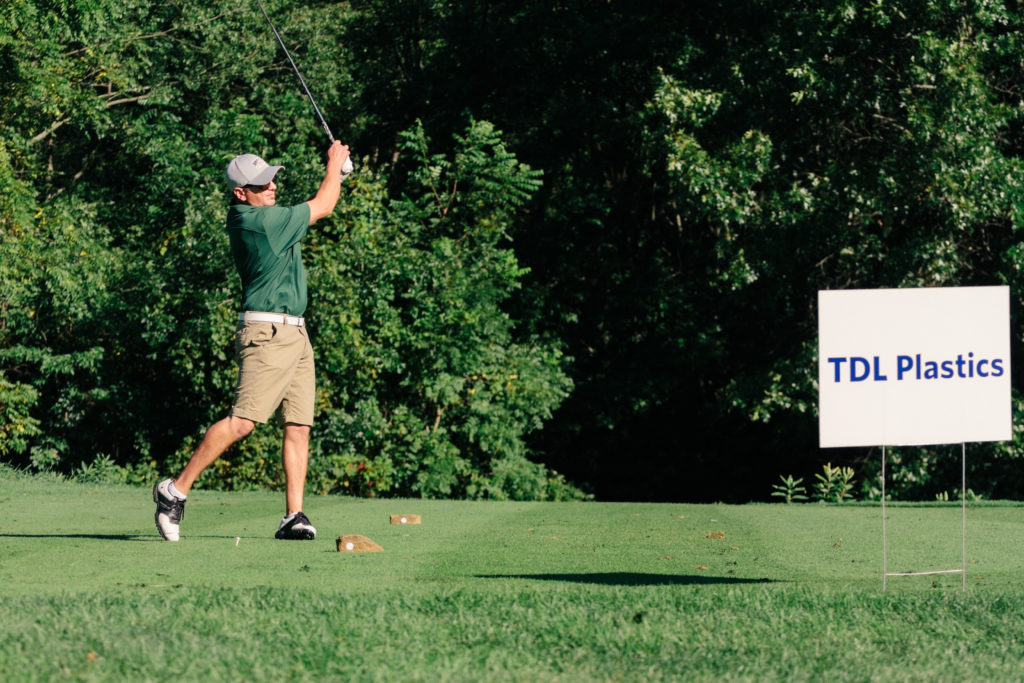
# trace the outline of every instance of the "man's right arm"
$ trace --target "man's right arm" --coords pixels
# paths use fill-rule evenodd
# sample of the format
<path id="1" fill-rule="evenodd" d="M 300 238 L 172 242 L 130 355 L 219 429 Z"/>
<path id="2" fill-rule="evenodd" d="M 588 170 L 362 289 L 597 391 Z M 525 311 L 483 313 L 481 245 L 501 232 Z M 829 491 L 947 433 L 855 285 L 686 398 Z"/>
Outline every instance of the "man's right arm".
<path id="1" fill-rule="evenodd" d="M 327 154 L 327 166 L 324 178 L 316 194 L 307 203 L 310 208 L 310 225 L 332 213 L 338 201 L 340 195 L 341 175 L 343 165 L 349 154 L 348 146 L 336 140 L 329 148 Z"/>

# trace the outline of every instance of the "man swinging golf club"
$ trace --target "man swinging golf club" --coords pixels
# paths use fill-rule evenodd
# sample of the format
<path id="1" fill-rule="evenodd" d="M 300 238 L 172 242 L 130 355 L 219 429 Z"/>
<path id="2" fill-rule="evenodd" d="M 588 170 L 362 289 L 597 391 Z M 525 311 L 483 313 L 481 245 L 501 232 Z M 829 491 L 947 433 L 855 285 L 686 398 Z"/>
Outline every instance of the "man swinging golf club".
<path id="1" fill-rule="evenodd" d="M 254 154 L 237 155 L 227 166 L 226 175 L 232 197 L 226 224 L 232 255 L 242 283 L 242 309 L 235 337 L 239 374 L 233 405 L 228 416 L 210 426 L 187 465 L 176 478 L 159 481 L 153 489 L 156 525 L 163 539 L 177 542 L 186 499 L 195 479 L 231 445 L 251 433 L 256 422 L 265 423 L 276 410 L 284 421 L 282 456 L 286 483 L 286 513 L 274 537 L 281 539 L 314 539 L 316 531 L 302 510 L 308 460 L 310 428 L 313 422 L 315 382 L 314 358 L 303 316 L 307 302 L 307 288 L 300 243 L 311 224 L 332 213 L 339 199 L 341 181 L 351 168 L 348 146 L 333 140 L 328 150 L 325 176 L 313 199 L 289 208 L 276 206 L 276 175 L 283 166 L 272 166 Z"/>

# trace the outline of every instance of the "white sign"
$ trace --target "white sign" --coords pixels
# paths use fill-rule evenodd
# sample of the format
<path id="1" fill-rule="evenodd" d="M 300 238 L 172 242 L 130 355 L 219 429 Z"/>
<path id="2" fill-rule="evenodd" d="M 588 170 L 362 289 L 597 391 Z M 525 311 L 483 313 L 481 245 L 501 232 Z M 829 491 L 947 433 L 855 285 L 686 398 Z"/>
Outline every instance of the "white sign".
<path id="1" fill-rule="evenodd" d="M 946 288 L 819 291 L 819 421 L 820 447 L 916 445 L 1009 440 L 1012 436 L 1010 361 L 1009 287 Z"/>

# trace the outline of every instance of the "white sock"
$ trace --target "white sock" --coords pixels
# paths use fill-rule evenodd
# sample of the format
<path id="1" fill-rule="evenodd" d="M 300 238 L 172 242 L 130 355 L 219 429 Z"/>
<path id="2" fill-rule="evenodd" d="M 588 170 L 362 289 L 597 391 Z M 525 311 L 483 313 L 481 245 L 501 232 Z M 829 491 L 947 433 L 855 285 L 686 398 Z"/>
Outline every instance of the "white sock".
<path id="1" fill-rule="evenodd" d="M 171 495 L 180 500 L 186 500 L 187 496 L 180 493 L 176 488 L 173 481 L 168 485 L 168 490 Z"/>

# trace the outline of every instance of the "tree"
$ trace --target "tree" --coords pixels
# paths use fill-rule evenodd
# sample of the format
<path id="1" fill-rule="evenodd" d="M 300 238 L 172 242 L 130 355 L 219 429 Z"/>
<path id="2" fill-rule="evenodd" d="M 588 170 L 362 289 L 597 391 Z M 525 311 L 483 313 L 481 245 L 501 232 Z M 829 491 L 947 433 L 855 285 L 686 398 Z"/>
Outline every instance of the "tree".
<path id="1" fill-rule="evenodd" d="M 570 390 L 559 348 L 534 338 L 518 339 L 510 316 L 500 308 L 524 274 L 507 242 L 506 226 L 540 184 L 539 174 L 520 163 L 506 150 L 497 131 L 487 122 L 472 121 L 450 154 L 433 152 L 422 124 L 403 134 L 402 160 L 409 177 L 402 198 L 386 203 L 386 179 L 363 172 L 345 210 L 346 232 L 321 232 L 313 246 L 311 270 L 319 288 L 312 314 L 320 338 L 336 340 L 321 357 L 322 385 L 331 397 L 317 447 L 334 473 L 326 479 L 342 490 L 396 492 L 405 495 L 535 498 L 561 497 L 570 492 L 562 480 L 526 460 L 525 435 L 539 428 Z M 508 477 L 509 468 L 520 471 L 522 476 Z"/>
<path id="2" fill-rule="evenodd" d="M 694 2 L 683 10 L 663 2 L 358 1 L 268 7 L 337 134 L 354 144 L 363 178 L 350 186 L 352 209 L 315 238 L 316 273 L 339 292 L 314 305 L 349 356 L 328 359 L 339 375 L 321 401 L 338 475 L 362 490 L 482 495 L 499 478 L 540 472 L 537 462 L 591 485 L 601 498 L 737 500 L 763 496 L 781 471 L 809 477 L 826 461 L 860 467 L 866 452 L 819 453 L 815 425 L 815 293 L 819 288 L 1021 284 L 1021 8 L 995 0 L 865 3 Z M 222 240 L 220 169 L 241 148 L 288 162 L 280 200 L 296 202 L 319 174 L 322 133 L 259 11 L 243 4 L 12 0 L 0 7 L 0 140 L 0 220 L 4 221 L 0 386 L 12 424 L 43 431 L 5 447 L 27 462 L 33 447 L 68 452 L 83 462 L 102 452 L 139 469 L 161 466 L 197 425 L 212 421 L 232 388 L 227 337 L 237 295 Z M 975 461 L 988 478 L 987 494 L 1020 495 L 1019 442 L 988 448 Z M 258 435 L 216 473 L 224 486 L 271 481 L 271 447 Z M 436 463 L 436 476 L 421 476 L 400 448 Z M 921 457 L 931 477 L 946 488 L 943 458 Z M 543 186 L 526 186 L 520 163 L 543 172 Z M 497 391 L 512 366 L 522 387 Z M 368 290 L 345 279 L 369 272 Z M 1013 328 L 1022 333 L 1015 293 Z"/>
<path id="3" fill-rule="evenodd" d="M 815 447 L 815 293 L 818 288 L 974 284 L 1016 280 L 1015 231 L 1020 224 L 1020 120 L 1019 7 L 999 2 L 802 3 L 689 3 L 684 11 L 658 3 L 441 3 L 424 1 L 404 3 L 359 2 L 345 38 L 367 57 L 358 67 L 365 111 L 386 112 L 369 123 L 366 141 L 386 157 L 398 119 L 424 114 L 436 131 L 450 125 L 465 107 L 498 123 L 522 158 L 545 172 L 545 186 L 514 228 L 518 256 L 531 269 L 515 305 L 536 332 L 566 340 L 575 388 L 546 429 L 530 441 L 553 467 L 593 484 L 601 497 L 743 500 L 764 490 L 780 471 L 815 471 L 826 458 Z M 860 465 L 863 451 L 845 455 Z"/>
<path id="4" fill-rule="evenodd" d="M 260 14 L 232 3 L 157 5 L 139 0 L 42 3 L 18 0 L 0 7 L 0 59 L 8 85 L 2 92 L 0 164 L 2 262 L 0 384 L 7 419 L 1 456 L 18 464 L 71 472 L 95 462 L 112 463 L 130 480 L 145 480 L 180 465 L 201 429 L 224 413 L 235 378 L 229 351 L 239 295 L 222 225 L 226 202 L 222 168 L 240 149 L 287 160 L 279 201 L 295 204 L 322 173 L 322 134 Z M 423 128 L 410 133 L 408 171 L 392 183 L 368 161 L 346 189 L 346 214 L 332 218 L 311 237 L 311 286 L 325 297 L 309 314 L 324 363 L 318 406 L 323 427 L 312 473 L 319 489 L 361 493 L 509 497 L 579 497 L 580 493 L 546 468 L 527 460 L 524 435 L 538 428 L 569 390 L 557 345 L 518 333 L 502 305 L 523 274 L 507 244 L 507 225 L 539 184 L 539 175 L 514 159 L 490 124 L 475 120 L 449 153 L 431 150 Z M 346 13 L 345 6 L 291 8 L 275 21 L 327 107 L 338 113 L 337 94 L 346 83 L 336 36 L 323 29 L 325 15 Z M 265 429 L 224 458 L 204 478 L 204 484 L 238 489 L 279 484 L 277 441 Z"/>

